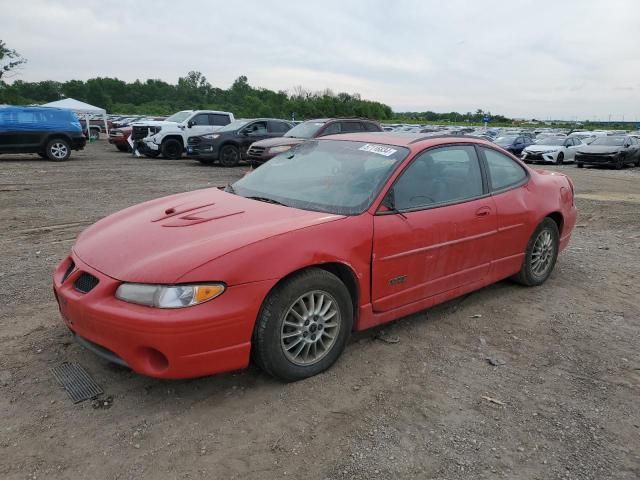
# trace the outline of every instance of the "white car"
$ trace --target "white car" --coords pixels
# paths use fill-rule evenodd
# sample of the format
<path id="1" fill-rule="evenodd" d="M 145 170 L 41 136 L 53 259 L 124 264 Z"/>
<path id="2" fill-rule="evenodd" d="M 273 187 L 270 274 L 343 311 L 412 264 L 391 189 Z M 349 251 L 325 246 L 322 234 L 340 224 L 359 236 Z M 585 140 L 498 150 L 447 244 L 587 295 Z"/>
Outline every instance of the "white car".
<path id="1" fill-rule="evenodd" d="M 576 150 L 585 144 L 578 138 L 574 137 L 548 137 L 540 140 L 524 149 L 522 153 L 521 158 L 526 162 L 550 162 L 558 164 L 574 161 Z"/>

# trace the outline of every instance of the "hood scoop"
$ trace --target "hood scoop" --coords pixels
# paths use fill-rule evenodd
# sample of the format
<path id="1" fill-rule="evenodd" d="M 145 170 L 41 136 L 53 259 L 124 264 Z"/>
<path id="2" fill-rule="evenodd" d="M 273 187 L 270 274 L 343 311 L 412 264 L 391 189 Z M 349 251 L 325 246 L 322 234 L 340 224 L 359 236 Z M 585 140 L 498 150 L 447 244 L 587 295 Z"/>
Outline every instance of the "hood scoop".
<path id="1" fill-rule="evenodd" d="M 166 208 L 163 215 L 152 220 L 153 223 L 161 222 L 162 227 L 180 227 L 193 225 L 224 218 L 244 213 L 244 210 L 232 209 L 221 206 L 216 207 L 216 202 L 194 205 L 192 204 L 183 204 L 172 207 Z"/>

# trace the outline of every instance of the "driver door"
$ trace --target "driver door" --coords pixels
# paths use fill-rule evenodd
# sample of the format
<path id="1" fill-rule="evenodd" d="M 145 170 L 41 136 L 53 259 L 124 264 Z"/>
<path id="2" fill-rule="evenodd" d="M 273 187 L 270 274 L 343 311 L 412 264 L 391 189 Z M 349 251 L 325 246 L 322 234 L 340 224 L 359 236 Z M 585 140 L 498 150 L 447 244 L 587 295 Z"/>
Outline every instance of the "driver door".
<path id="1" fill-rule="evenodd" d="M 494 239 L 498 229 L 494 203 L 482 174 L 475 148 L 469 145 L 455 145 L 427 150 L 416 157 L 396 181 L 387 194 L 398 211 L 379 212 L 374 218 L 374 236 L 372 270 L 372 296 L 374 312 L 385 312 L 472 283 L 484 280 L 488 274 L 495 248 Z"/>
<path id="2" fill-rule="evenodd" d="M 204 113 L 200 113 L 191 118 L 188 123 L 189 127 L 187 128 L 190 130 L 188 136 L 201 136 L 210 133 L 212 133 L 214 129 L 210 122 L 209 114 Z"/>
<path id="3" fill-rule="evenodd" d="M 246 153 L 251 144 L 258 141 L 270 138 L 267 126 L 267 121 L 257 121 L 245 126 L 242 130 L 239 139 L 241 147 L 241 153 L 243 158 L 246 158 Z"/>

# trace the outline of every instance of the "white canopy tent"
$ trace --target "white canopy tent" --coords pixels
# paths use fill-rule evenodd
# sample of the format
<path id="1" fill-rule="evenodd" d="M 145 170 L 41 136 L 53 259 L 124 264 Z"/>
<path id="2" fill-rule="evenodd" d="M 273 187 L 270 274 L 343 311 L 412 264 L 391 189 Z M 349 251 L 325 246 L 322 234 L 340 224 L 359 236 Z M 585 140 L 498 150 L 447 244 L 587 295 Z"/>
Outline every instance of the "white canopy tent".
<path id="1" fill-rule="evenodd" d="M 87 134 L 90 135 L 90 115 L 100 115 L 102 118 L 104 123 L 104 127 L 107 134 L 109 133 L 106 114 L 106 110 L 77 100 L 72 98 L 64 98 L 64 99 L 52 102 L 43 105 L 41 106 L 59 108 L 73 111 L 77 114 L 85 117 L 87 128 Z"/>

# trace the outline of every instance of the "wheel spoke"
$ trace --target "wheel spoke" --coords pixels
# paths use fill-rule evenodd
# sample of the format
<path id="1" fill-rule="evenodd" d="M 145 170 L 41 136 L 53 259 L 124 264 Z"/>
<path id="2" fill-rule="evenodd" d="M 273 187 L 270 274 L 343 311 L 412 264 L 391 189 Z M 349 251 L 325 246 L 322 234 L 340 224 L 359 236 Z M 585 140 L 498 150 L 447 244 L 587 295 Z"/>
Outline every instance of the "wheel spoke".
<path id="1" fill-rule="evenodd" d="M 333 302 L 329 300 L 323 307 L 319 314 L 322 318 L 331 308 L 333 304 Z"/>
<path id="2" fill-rule="evenodd" d="M 337 310 L 332 310 L 332 311 L 324 315 L 323 314 L 323 318 L 326 322 L 327 321 L 331 319 L 337 314 Z"/>
<path id="3" fill-rule="evenodd" d="M 286 339 L 295 337 L 303 335 L 302 334 L 301 332 L 296 330 L 297 331 L 295 331 L 288 333 L 282 335 L 282 339 Z"/>
<path id="4" fill-rule="evenodd" d="M 323 307 L 325 296 L 324 294 L 320 294 L 318 303 L 314 312 L 315 314 L 319 314 L 321 311 Z"/>
<path id="5" fill-rule="evenodd" d="M 302 323 L 304 320 L 303 316 L 300 315 L 296 310 L 292 308 L 290 311 L 290 312 L 298 321 Z"/>
<path id="6" fill-rule="evenodd" d="M 300 305 L 303 313 L 302 313 L 304 318 L 308 317 L 309 315 L 309 311 L 306 304 L 305 303 L 303 298 L 302 298 L 298 301 L 298 305 Z"/>

